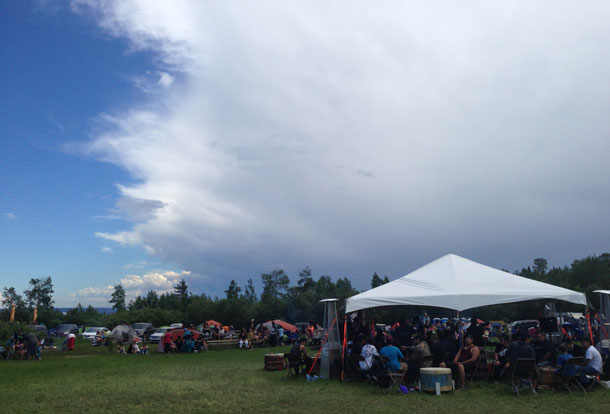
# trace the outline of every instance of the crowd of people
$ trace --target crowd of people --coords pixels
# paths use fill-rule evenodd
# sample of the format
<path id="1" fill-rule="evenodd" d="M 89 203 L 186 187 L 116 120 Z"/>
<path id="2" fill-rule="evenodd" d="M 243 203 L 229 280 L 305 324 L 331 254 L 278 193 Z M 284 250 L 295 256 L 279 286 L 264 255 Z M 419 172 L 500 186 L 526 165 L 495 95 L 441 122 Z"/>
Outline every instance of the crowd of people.
<path id="1" fill-rule="evenodd" d="M 557 346 L 549 341 L 544 333 L 539 331 L 518 331 L 511 336 L 505 333 L 500 335 L 497 342 L 487 342 L 483 327 L 475 317 L 467 329 L 460 334 L 457 321 L 451 319 L 444 324 L 430 322 L 428 314 L 394 324 L 391 330 L 375 329 L 369 325 L 357 324 L 357 328 L 352 329 L 352 335 L 357 339 L 352 342 L 350 350 L 352 355 L 360 355 L 359 368 L 366 375 L 387 367 L 390 371 L 403 373 L 402 379 L 404 384 L 415 384 L 419 377 L 420 367 L 451 367 L 458 389 L 465 387 L 467 376 L 473 372 L 482 356 L 486 368 L 488 363 L 484 347 L 494 347 L 493 360 L 488 362 L 493 366 L 493 378 L 497 383 L 508 377 L 518 358 L 535 358 L 537 368 L 554 367 L 556 374 L 563 374 L 568 360 L 573 357 L 582 356 L 586 363 L 577 367 L 568 367 L 579 371 L 567 375 L 577 375 L 582 383 L 588 382 L 602 370 L 603 359 L 599 349 L 592 345 L 590 337 L 584 337 L 578 346 L 569 334 L 564 337 L 562 343 Z"/>
<path id="2" fill-rule="evenodd" d="M 7 341 L 6 348 L 0 346 L 0 353 L 3 359 L 34 360 L 41 360 L 41 352 L 42 346 L 36 335 L 32 332 L 24 333 L 22 329 L 18 329 Z"/>

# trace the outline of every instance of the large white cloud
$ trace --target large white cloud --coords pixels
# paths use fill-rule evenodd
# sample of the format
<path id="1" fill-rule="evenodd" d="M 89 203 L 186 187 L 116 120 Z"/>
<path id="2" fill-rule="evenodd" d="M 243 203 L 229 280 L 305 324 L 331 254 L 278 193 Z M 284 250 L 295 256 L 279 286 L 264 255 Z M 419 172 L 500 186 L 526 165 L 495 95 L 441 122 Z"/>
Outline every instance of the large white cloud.
<path id="1" fill-rule="evenodd" d="M 97 236 L 123 244 L 144 246 L 151 254 L 199 274 L 216 275 L 219 286 L 226 286 L 228 278 L 245 279 L 277 265 L 293 270 L 306 265 L 340 276 L 368 279 L 375 270 L 399 276 L 430 259 L 453 252 L 512 270 L 539 255 L 561 264 L 583 255 L 608 250 L 608 241 L 610 96 L 608 3 L 600 2 L 583 7 L 575 2 L 447 3 L 379 2 L 171 2 L 143 0 L 135 1 L 74 2 L 76 11 L 93 11 L 102 30 L 129 40 L 135 49 L 151 49 L 159 55 L 159 90 L 127 113 L 106 114 L 107 130 L 92 139 L 89 152 L 130 172 L 137 183 L 120 185 L 117 209 L 134 224 L 120 233 L 99 232 Z"/>

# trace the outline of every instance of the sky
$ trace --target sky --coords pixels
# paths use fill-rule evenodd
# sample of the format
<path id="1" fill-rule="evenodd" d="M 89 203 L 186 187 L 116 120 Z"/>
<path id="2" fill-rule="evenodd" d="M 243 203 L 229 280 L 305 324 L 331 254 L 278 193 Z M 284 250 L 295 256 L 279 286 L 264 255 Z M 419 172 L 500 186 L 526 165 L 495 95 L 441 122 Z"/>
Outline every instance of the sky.
<path id="1" fill-rule="evenodd" d="M 4 1 L 0 7 L 0 288 L 12 286 L 23 292 L 31 278 L 52 276 L 56 306 L 73 306 L 79 303 L 105 307 L 115 285 L 123 284 L 130 298 L 148 291 L 168 292 L 183 277 L 193 293 L 223 296 L 231 279 L 243 286 L 251 277 L 260 289 L 260 274 L 283 268 L 295 283 L 299 271 L 309 265 L 316 276 L 348 277 L 357 289 L 366 290 L 374 272 L 396 279 L 449 252 L 498 268 L 515 271 L 544 256 L 552 267 L 569 265 L 573 260 L 610 251 L 610 29 L 610 3 L 566 1 L 464 2 L 280 1 L 240 2 L 121 0 L 27 1 Z"/>

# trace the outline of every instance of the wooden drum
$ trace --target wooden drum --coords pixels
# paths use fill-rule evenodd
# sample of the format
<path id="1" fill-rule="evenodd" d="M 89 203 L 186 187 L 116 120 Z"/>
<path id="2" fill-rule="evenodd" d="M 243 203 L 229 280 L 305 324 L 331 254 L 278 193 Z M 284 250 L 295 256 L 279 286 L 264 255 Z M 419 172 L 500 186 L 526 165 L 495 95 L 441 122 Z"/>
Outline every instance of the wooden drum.
<path id="1" fill-rule="evenodd" d="M 440 391 L 453 391 L 453 386 L 451 369 L 447 368 L 429 367 L 431 368 L 420 368 L 420 375 L 421 389 L 425 391 L 436 392 L 436 383 L 440 383 Z"/>
<path id="2" fill-rule="evenodd" d="M 274 353 L 270 354 L 265 354 L 264 359 L 265 363 L 264 368 L 266 370 L 281 370 L 285 369 L 285 361 L 283 353 Z"/>
<path id="3" fill-rule="evenodd" d="M 555 375 L 555 369 L 551 367 L 542 367 L 538 369 L 538 385 L 547 386 L 553 385 L 555 381 L 556 376 Z"/>

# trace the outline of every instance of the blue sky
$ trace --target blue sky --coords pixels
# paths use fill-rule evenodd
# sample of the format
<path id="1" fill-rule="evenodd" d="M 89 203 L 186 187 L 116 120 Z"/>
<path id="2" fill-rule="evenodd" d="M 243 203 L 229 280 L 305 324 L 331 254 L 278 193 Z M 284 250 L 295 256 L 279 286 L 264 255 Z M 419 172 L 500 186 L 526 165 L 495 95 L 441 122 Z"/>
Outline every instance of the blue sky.
<path id="1" fill-rule="evenodd" d="M 116 183 L 129 181 L 128 175 L 120 168 L 66 151 L 64 144 L 88 140 L 96 125 L 98 114 L 117 104 L 124 105 L 137 98 L 139 90 L 133 88 L 129 78 L 151 67 L 151 53 L 127 53 L 127 42 L 104 35 L 91 21 L 75 14 L 67 6 L 54 9 L 42 7 L 35 2 L 4 2 L 0 16 L 1 37 L 0 84 L 0 137 L 2 148 L 0 155 L 0 209 L 2 213 L 0 228 L 0 278 L 2 286 L 14 286 L 20 291 L 26 288 L 30 278 L 52 276 L 55 283 L 57 304 L 73 305 L 69 295 L 75 287 L 81 286 L 110 284 L 127 271 L 124 266 L 134 265 L 141 267 L 145 261 L 154 266 L 156 261 L 137 248 L 118 249 L 111 254 L 102 252 L 103 245 L 93 234 L 101 228 L 119 229 L 122 223 L 102 219 L 113 206 L 116 196 Z"/>
<path id="2" fill-rule="evenodd" d="M 293 278 L 306 265 L 317 275 L 348 276 L 358 289 L 367 288 L 373 271 L 396 278 L 450 252 L 485 264 L 514 271 L 543 256 L 556 266 L 610 250 L 610 166 L 610 104 L 608 3 L 592 2 L 586 10 L 573 3 L 516 2 L 509 4 L 388 2 L 383 9 L 368 1 L 353 7 L 349 2 L 293 4 L 267 0 L 253 4 L 217 4 L 213 2 L 100 1 L 74 0 L 70 2 L 12 1 L 1 4 L 0 22 L 0 287 L 13 286 L 22 292 L 31 277 L 53 277 L 57 305 L 105 304 L 114 285 L 123 283 L 131 297 L 151 289 L 167 291 L 183 277 L 195 293 L 222 294 L 232 278 L 241 285 L 264 272 L 283 267 Z"/>

